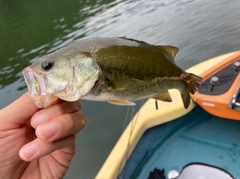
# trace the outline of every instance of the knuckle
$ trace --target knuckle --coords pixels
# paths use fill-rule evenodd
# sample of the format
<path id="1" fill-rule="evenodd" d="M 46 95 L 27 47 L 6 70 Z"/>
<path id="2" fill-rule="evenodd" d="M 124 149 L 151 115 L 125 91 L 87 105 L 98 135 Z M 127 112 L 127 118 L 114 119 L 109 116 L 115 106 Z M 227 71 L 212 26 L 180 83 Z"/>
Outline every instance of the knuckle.
<path id="1" fill-rule="evenodd" d="M 60 122 L 62 127 L 62 131 L 60 135 L 60 136 L 64 137 L 63 136 L 75 135 L 84 129 L 84 128 L 86 124 L 86 118 L 84 114 L 80 112 L 74 112 L 76 113 L 71 113 L 63 115 L 61 118 Z"/>

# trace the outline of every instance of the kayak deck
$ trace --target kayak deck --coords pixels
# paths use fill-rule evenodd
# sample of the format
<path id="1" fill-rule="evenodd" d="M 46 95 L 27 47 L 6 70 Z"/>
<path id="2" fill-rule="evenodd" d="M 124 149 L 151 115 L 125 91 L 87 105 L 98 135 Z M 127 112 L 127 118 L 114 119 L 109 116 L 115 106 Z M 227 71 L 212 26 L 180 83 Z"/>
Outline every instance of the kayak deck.
<path id="1" fill-rule="evenodd" d="M 212 116 L 199 107 L 195 107 L 195 103 L 191 103 L 187 111 L 183 108 L 180 96 L 178 90 L 169 90 L 171 96 L 174 100 L 170 103 L 159 102 L 159 110 L 156 110 L 153 106 L 156 100 L 150 99 L 145 103 L 134 117 L 127 127 L 110 154 L 95 179 L 110 179 L 117 178 L 122 170 L 123 175 L 118 178 L 147 178 L 150 172 L 156 167 L 160 169 L 165 169 L 165 176 L 171 170 L 176 169 L 179 173 L 185 165 L 191 162 L 198 162 L 207 163 L 211 165 L 229 170 L 232 175 L 239 178 L 240 164 L 236 159 L 239 158 L 240 148 L 237 138 L 240 132 L 240 121 L 233 121 Z M 225 60 L 240 58 L 240 51 L 237 51 L 206 60 L 188 69 L 187 72 L 202 76 L 207 70 L 215 68 L 223 63 L 225 64 Z M 128 158 L 127 166 L 124 169 L 125 163 Z M 132 157 L 133 150 L 134 153 Z"/>
<path id="2" fill-rule="evenodd" d="M 205 163 L 211 165 L 222 168 L 229 172 L 235 178 L 240 178 L 240 153 L 240 142 L 239 138 L 240 134 L 240 122 L 225 119 L 213 116 L 209 114 L 199 107 L 197 105 L 191 112 L 173 121 L 151 128 L 145 132 L 141 139 L 135 148 L 132 154 L 128 160 L 119 178 L 129 179 L 130 178 L 147 178 L 150 172 L 154 170 L 154 167 L 165 170 L 165 176 L 167 176 L 168 172 L 172 170 L 176 170 L 180 173 L 184 166 L 190 163 L 197 162 Z"/>

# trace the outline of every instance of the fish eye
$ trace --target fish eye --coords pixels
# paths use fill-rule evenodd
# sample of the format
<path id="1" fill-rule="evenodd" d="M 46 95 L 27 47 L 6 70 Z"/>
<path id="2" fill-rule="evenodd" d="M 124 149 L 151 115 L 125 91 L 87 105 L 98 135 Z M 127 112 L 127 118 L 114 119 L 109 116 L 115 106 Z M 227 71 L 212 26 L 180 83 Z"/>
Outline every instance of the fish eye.
<path id="1" fill-rule="evenodd" d="M 54 65 L 54 63 L 53 62 L 43 61 L 41 64 L 42 68 L 44 71 L 48 71 L 52 69 Z"/>

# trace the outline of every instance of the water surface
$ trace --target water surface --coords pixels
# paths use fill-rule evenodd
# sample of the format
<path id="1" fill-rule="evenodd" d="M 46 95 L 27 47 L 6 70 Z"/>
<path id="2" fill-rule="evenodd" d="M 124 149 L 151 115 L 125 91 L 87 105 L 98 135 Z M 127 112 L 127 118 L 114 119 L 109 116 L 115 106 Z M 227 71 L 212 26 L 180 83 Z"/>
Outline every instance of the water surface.
<path id="1" fill-rule="evenodd" d="M 130 0 L 125 1 L 101 0 L 95 1 L 91 0 L 81 1 L 46 0 L 38 1 L 23 0 L 15 1 L 0 0 L 0 109 L 12 102 L 27 90 L 21 71 L 25 67 L 35 60 L 36 57 L 40 55 L 80 39 L 85 38 L 109 36 L 125 36 L 145 41 L 154 44 L 167 44 L 174 45 L 180 48 L 180 52 L 175 62 L 184 69 L 211 57 L 238 50 L 240 46 L 240 1 L 234 0 L 202 1 L 204 0 L 153 0 L 149 1 L 139 0 L 140 1 Z M 83 111 L 89 120 L 86 129 L 77 136 L 78 152 L 65 178 L 78 178 L 89 179 L 94 178 L 101 166 L 122 132 L 125 125 L 125 118 L 128 108 L 97 102 L 82 101 L 83 105 Z"/>

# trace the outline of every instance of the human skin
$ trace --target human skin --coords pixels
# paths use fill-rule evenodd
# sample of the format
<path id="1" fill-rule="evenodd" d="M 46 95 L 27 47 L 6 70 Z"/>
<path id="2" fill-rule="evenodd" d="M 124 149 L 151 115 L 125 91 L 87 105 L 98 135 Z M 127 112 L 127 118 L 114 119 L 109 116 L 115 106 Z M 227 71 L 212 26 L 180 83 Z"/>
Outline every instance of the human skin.
<path id="1" fill-rule="evenodd" d="M 71 161 L 76 151 L 75 138 L 77 133 L 79 133 L 85 127 L 86 119 L 84 115 L 79 110 L 81 109 L 81 105 L 80 101 L 72 102 L 59 101 L 55 104 L 45 109 L 40 109 L 35 106 L 33 100 L 27 92 L 25 94 L 8 106 L 0 110 L 0 178 L 5 179 L 24 178 L 45 179 L 52 178 L 57 179 L 63 178 L 69 167 Z"/>

